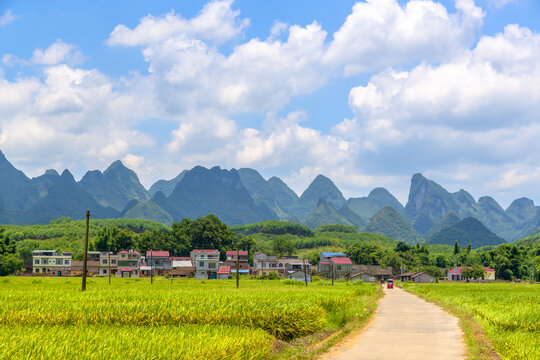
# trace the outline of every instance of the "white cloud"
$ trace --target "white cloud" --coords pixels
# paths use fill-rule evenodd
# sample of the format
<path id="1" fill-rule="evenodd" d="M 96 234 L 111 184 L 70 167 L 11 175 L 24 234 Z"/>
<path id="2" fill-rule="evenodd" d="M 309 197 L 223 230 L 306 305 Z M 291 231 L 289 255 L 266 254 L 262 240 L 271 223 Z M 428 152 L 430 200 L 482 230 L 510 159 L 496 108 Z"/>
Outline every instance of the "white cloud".
<path id="1" fill-rule="evenodd" d="M 440 2 L 412 0 L 403 7 L 398 4 L 397 0 L 368 0 L 364 2 L 358 2 L 354 5 L 353 10 L 334 37 L 324 58 L 326 64 L 343 66 L 345 73 L 349 75 L 383 69 L 387 67 L 421 61 L 440 61 L 454 56 L 474 43 L 477 32 L 483 21 L 484 13 L 472 0 L 456 0 L 457 13 L 449 13 Z"/>
<path id="2" fill-rule="evenodd" d="M 5 11 L 3 15 L 0 16 L 0 27 L 5 26 L 12 22 L 14 19 L 15 21 L 15 17 L 13 14 L 11 9 L 9 9 Z"/>
<path id="3" fill-rule="evenodd" d="M 112 46 L 143 46 L 162 41 L 178 36 L 208 40 L 220 43 L 227 41 L 239 35 L 249 24 L 249 20 L 245 19 L 239 19 L 240 12 L 231 9 L 232 0 L 225 0 L 223 1 L 214 1 L 207 3 L 199 14 L 192 19 L 184 19 L 173 11 L 162 17 L 157 17 L 149 15 L 141 19 L 140 23 L 134 30 L 130 29 L 124 25 L 118 25 L 111 33 L 107 43 Z"/>
<path id="4" fill-rule="evenodd" d="M 63 42 L 61 39 L 59 39 L 54 43 L 44 50 L 40 49 L 36 49 L 33 54 L 31 61 L 36 64 L 47 65 L 53 65 L 61 63 L 79 64 L 82 60 L 82 54 L 74 45 Z"/>
<path id="5" fill-rule="evenodd" d="M 515 3 L 519 1 L 517 0 L 493 0 L 491 1 L 496 8 L 501 8 L 511 3 Z"/>

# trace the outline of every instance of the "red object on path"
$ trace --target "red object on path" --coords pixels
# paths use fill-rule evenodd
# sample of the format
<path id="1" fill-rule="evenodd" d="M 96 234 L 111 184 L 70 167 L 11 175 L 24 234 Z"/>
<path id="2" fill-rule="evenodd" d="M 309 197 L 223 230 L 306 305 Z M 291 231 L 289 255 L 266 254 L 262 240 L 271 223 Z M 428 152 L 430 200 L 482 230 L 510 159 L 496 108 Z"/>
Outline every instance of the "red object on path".
<path id="1" fill-rule="evenodd" d="M 393 280 L 391 279 L 390 278 L 387 282 L 387 288 L 389 289 L 393 289 Z"/>

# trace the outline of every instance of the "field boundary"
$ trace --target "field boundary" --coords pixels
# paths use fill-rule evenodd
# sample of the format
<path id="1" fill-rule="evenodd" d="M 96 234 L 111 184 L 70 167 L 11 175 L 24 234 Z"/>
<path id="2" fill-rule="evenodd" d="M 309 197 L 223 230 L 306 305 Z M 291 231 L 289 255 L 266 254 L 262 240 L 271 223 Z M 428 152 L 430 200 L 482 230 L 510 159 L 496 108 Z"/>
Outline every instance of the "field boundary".
<path id="1" fill-rule="evenodd" d="M 474 317 L 461 309 L 454 306 L 450 306 L 434 299 L 431 299 L 411 291 L 406 287 L 397 285 L 402 289 L 431 303 L 435 304 L 447 312 L 455 316 L 459 319 L 459 327 L 464 331 L 467 355 L 467 359 L 472 360 L 501 360 L 492 343 L 487 336 L 482 326 L 474 320 Z"/>
<path id="2" fill-rule="evenodd" d="M 340 329 L 333 331 L 325 331 L 318 333 L 307 336 L 309 337 L 297 339 L 292 342 L 301 343 L 306 343 L 304 350 L 296 354 L 289 354 L 285 351 L 279 352 L 275 354 L 275 358 L 280 359 L 284 358 L 285 355 L 287 359 L 301 360 L 306 359 L 312 359 L 326 352 L 349 336 L 353 336 L 357 335 L 366 329 L 372 322 L 380 301 L 384 297 L 384 293 L 380 287 L 377 287 L 377 298 L 367 317 L 361 320 L 357 320 L 350 322 Z M 282 349 L 288 346 L 291 347 L 298 346 L 293 344 L 287 343 L 287 345 L 282 343 L 276 345 Z M 311 339 L 316 339 L 319 338 L 322 340 L 313 344 L 309 344 Z"/>

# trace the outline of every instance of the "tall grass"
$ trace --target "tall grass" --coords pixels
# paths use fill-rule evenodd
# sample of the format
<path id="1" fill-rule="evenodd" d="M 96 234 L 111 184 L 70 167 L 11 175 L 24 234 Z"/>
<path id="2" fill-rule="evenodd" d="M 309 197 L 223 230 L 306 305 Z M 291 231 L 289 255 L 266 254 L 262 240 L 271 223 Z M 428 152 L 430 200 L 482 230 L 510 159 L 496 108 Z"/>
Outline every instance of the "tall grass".
<path id="1" fill-rule="evenodd" d="M 108 286 L 106 279 L 89 279 L 87 292 L 81 292 L 79 279 L 41 278 L 37 283 L 28 278 L 10 278 L 8 282 L 0 282 L 0 358 L 49 358 L 49 354 L 60 354 L 60 358 L 67 358 L 74 354 L 91 354 L 83 358 L 139 358 L 130 347 L 140 349 L 140 358 L 206 358 L 255 359 L 267 357 L 275 339 L 288 341 L 324 330 L 340 328 L 352 320 L 366 318 L 374 307 L 374 302 L 377 296 L 376 288 L 370 284 L 355 286 L 339 284 L 333 287 L 312 285 L 307 288 L 302 286 L 289 286 L 279 281 L 244 281 L 241 288 L 237 290 L 234 281 L 216 281 L 177 280 L 173 282 L 158 279 L 152 286 L 146 279 L 113 279 L 113 285 Z M 176 356 L 175 350 L 189 355 Z"/>
<path id="2" fill-rule="evenodd" d="M 407 289 L 421 296 L 447 306 L 461 310 L 473 316 L 476 321 L 483 327 L 488 337 L 492 342 L 496 350 L 503 359 L 514 360 L 527 359 L 540 360 L 540 285 L 472 283 L 463 284 L 441 283 L 442 284 L 404 285 Z"/>

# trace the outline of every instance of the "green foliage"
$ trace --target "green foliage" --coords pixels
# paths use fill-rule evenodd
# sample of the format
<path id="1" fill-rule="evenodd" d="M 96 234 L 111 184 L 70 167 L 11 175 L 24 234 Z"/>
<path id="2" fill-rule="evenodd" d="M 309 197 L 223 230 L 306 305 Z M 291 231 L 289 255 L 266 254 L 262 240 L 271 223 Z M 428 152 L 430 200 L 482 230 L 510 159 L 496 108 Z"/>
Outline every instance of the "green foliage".
<path id="1" fill-rule="evenodd" d="M 307 216 L 304 221 L 304 224 L 310 228 L 314 229 L 321 225 L 328 224 L 335 224 L 354 225 L 348 220 L 339 214 L 331 204 L 323 199 L 319 199 L 316 209 L 311 212 Z"/>
<path id="2" fill-rule="evenodd" d="M 314 232 L 306 226 L 299 224 L 285 221 L 267 220 L 251 224 L 243 225 L 238 225 L 230 227 L 230 230 L 237 234 L 246 235 L 251 235 L 257 233 L 280 235 L 286 234 L 297 235 L 303 237 L 314 237 Z"/>
<path id="3" fill-rule="evenodd" d="M 163 209 L 157 204 L 150 200 L 140 201 L 137 205 L 126 211 L 123 217 L 131 219 L 141 219 L 155 221 L 169 226 L 172 224 L 173 220 L 172 216 Z"/>
<path id="4" fill-rule="evenodd" d="M 326 224 L 318 226 L 315 230 L 315 232 L 337 232 L 350 233 L 354 233 L 358 232 L 358 227 L 353 225 L 335 224 Z"/>
<path id="5" fill-rule="evenodd" d="M 433 276 L 438 279 L 438 278 L 443 276 L 443 274 L 440 268 L 436 266 L 423 266 L 419 269 L 423 272 L 432 276 Z"/>
<path id="6" fill-rule="evenodd" d="M 282 237 L 278 237 L 273 240 L 272 245 L 272 250 L 273 254 L 277 256 L 279 258 L 283 257 L 285 255 L 292 255 L 296 250 L 292 241 L 289 239 Z"/>
<path id="7" fill-rule="evenodd" d="M 0 276 L 4 276 L 12 274 L 23 269 L 23 262 L 16 253 L 16 243 L 9 235 L 4 228 L 0 227 Z"/>
<path id="8" fill-rule="evenodd" d="M 484 279 L 485 277 L 485 268 L 480 265 L 475 265 L 471 268 L 467 268 L 462 271 L 462 276 L 466 279 Z"/>
<path id="9" fill-rule="evenodd" d="M 346 201 L 341 192 L 330 179 L 322 175 L 318 175 L 299 198 L 299 207 L 298 212 L 296 215 L 301 218 L 305 218 L 309 214 L 317 207 L 321 199 L 330 205 L 334 209 L 340 208 Z M 320 223 L 315 226 L 308 225 L 309 227 L 314 228 L 323 223 Z M 334 221 L 326 223 L 335 223 Z"/>
<path id="10" fill-rule="evenodd" d="M 372 265 L 376 265 L 380 263 L 380 259 L 384 256 L 384 252 L 382 248 L 378 245 L 373 243 L 363 242 L 364 243 L 359 243 L 349 246 L 346 253 L 352 261 L 358 264 Z"/>

